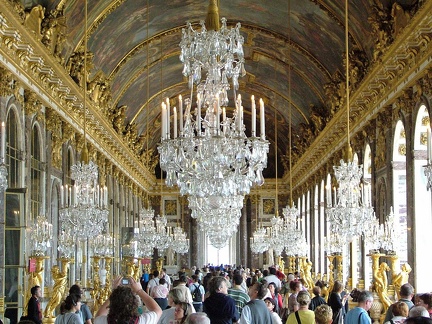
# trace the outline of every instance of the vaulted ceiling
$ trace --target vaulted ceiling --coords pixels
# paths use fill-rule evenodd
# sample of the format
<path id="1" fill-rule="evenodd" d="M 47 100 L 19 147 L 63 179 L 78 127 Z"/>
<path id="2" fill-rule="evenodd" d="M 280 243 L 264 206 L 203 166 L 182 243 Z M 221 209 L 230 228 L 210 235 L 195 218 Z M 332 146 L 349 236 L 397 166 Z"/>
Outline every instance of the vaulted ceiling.
<path id="1" fill-rule="evenodd" d="M 264 177 L 275 177 L 275 120 L 277 120 L 277 132 L 279 176 L 286 171 L 288 148 L 288 122 L 292 119 L 293 143 L 293 153 L 297 157 L 305 152 L 297 146 L 308 146 L 334 115 L 325 86 L 344 79 L 345 25 L 345 0 L 219 0 L 219 17 L 226 17 L 229 27 L 241 22 L 241 31 L 245 40 L 244 49 L 247 75 L 240 80 L 240 91 L 246 113 L 250 111 L 250 95 L 264 99 L 266 106 L 266 120 L 267 136 L 271 143 L 268 166 Z M 179 59 L 181 32 L 188 20 L 197 28 L 199 21 L 205 19 L 209 0 L 173 0 L 169 1 L 151 0 L 144 1 L 130 0 L 88 0 L 88 50 L 93 53 L 91 77 L 103 73 L 111 84 L 112 106 L 125 108 L 125 124 L 134 123 L 143 146 L 156 149 L 160 136 L 160 103 L 166 96 L 173 100 L 180 95 L 187 98 L 190 94 L 186 80 L 182 75 L 183 66 Z M 350 51 L 355 49 L 362 58 L 364 67 L 374 60 L 374 47 L 378 36 L 371 22 L 390 16 L 394 0 L 349 0 L 349 43 Z M 66 62 L 83 44 L 85 32 L 85 0 L 40 1 L 49 11 L 63 5 L 67 28 L 67 34 L 62 54 Z M 418 5 L 418 0 L 397 0 L 407 12 Z M 245 124 L 249 130 L 250 115 L 245 113 Z M 291 80 L 287 77 L 291 66 Z M 288 90 L 291 81 L 291 97 Z M 292 114 L 290 119 L 290 102 Z"/>

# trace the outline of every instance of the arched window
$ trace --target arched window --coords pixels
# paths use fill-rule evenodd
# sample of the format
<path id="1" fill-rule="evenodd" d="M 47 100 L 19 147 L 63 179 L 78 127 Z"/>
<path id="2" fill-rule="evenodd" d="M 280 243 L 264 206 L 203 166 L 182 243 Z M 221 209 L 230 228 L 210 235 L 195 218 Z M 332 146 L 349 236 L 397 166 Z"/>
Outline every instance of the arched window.
<path id="1" fill-rule="evenodd" d="M 41 160 L 41 148 L 40 132 L 38 126 L 34 125 L 32 130 L 31 141 L 31 180 L 31 214 L 33 218 L 36 218 L 39 214 L 42 205 L 43 189 L 43 164 Z"/>
<path id="2" fill-rule="evenodd" d="M 432 244 L 432 235 L 429 234 L 432 227 L 431 210 L 431 193 L 426 188 L 427 181 L 424 172 L 424 166 L 427 162 L 427 156 L 426 152 L 427 146 L 427 129 L 430 127 L 428 110 L 425 105 L 421 105 L 417 115 L 413 140 L 414 156 L 413 176 L 414 178 L 414 219 L 410 221 L 408 218 L 408 231 L 411 231 L 411 223 L 416 232 L 412 233 L 414 237 L 414 252 L 413 259 L 416 263 L 414 267 L 416 281 L 414 285 L 417 291 L 428 291 L 430 284 L 430 274 L 429 259 L 424 257 L 429 253 L 429 248 Z"/>
<path id="3" fill-rule="evenodd" d="M 20 162 L 19 155 L 20 157 L 19 140 L 19 129 L 18 120 L 16 116 L 15 110 L 10 109 L 7 117 L 6 128 L 6 140 L 7 144 L 6 157 L 6 163 L 8 166 L 8 188 L 19 188 L 23 186 L 20 183 L 21 170 L 20 166 Z"/>

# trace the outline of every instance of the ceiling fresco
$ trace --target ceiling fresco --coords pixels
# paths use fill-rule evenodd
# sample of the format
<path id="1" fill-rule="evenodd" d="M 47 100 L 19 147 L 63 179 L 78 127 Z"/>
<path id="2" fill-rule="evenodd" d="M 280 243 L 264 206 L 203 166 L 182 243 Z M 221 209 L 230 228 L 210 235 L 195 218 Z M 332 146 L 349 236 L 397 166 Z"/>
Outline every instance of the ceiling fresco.
<path id="1" fill-rule="evenodd" d="M 283 166 L 282 156 L 287 154 L 289 145 L 288 132 L 291 120 L 294 137 L 301 138 L 294 142 L 295 146 L 308 145 L 328 121 L 334 111 L 329 102 L 328 84 L 344 81 L 345 23 L 345 0 L 219 0 L 219 16 L 227 18 L 229 27 L 238 22 L 242 24 L 241 32 L 245 40 L 244 48 L 247 76 L 241 79 L 238 93 L 242 94 L 245 111 L 245 125 L 250 126 L 250 96 L 262 97 L 266 104 L 266 120 L 269 140 L 273 144 L 278 136 L 279 163 Z M 160 103 L 167 95 L 174 105 L 179 94 L 185 98 L 189 97 L 191 92 L 182 74 L 182 65 L 179 59 L 181 32 L 187 20 L 196 25 L 206 17 L 209 0 L 172 0 L 168 2 L 157 0 L 88 0 L 88 48 L 93 54 L 91 76 L 102 72 L 110 83 L 113 106 L 124 108 L 125 125 L 132 122 L 143 142 L 155 150 L 160 137 Z M 368 64 L 374 60 L 374 48 L 376 41 L 370 19 L 384 13 L 388 18 L 395 0 L 349 0 L 349 47 L 358 49 Z M 62 53 L 66 61 L 82 46 L 85 33 L 85 0 L 40 0 L 40 4 L 51 10 L 62 4 L 67 26 L 67 34 Z M 269 164 L 264 176 L 274 177 L 274 148 L 270 148 Z M 399 5 L 410 11 L 420 1 L 416 0 L 398 0 Z M 274 132 L 275 115 L 278 120 L 278 133 Z"/>

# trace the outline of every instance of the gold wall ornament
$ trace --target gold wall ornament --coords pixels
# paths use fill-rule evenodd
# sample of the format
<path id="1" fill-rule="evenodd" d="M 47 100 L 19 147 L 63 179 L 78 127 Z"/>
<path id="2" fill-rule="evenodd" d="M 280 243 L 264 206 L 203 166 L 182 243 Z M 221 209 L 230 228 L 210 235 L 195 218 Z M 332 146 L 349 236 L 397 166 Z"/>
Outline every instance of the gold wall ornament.
<path id="1" fill-rule="evenodd" d="M 270 215 L 275 214 L 275 210 L 276 200 L 273 198 L 264 198 L 262 199 L 263 209 L 263 214 L 266 215 Z"/>
<path id="2" fill-rule="evenodd" d="M 169 216 L 176 215 L 178 214 L 177 205 L 177 200 L 167 199 L 165 199 L 164 202 L 164 207 L 165 205 L 164 211 L 164 215 Z"/>
<path id="3" fill-rule="evenodd" d="M 38 41 L 40 41 L 42 37 L 41 30 L 41 28 L 42 22 L 45 17 L 45 8 L 41 5 L 35 5 L 29 12 L 25 12 L 25 17 L 24 26 L 25 26 L 27 30 L 31 31 L 35 36 Z"/>
<path id="4" fill-rule="evenodd" d="M 90 293 L 90 295 L 93 300 L 93 314 L 94 316 L 102 304 L 98 303 L 100 302 L 100 297 L 102 290 L 101 284 L 100 281 L 99 271 L 100 267 L 99 264 L 101 257 L 96 255 L 92 257 L 93 261 L 92 264 L 93 272 L 93 276 L 92 280 L 93 284 L 93 288 Z"/>
<path id="5" fill-rule="evenodd" d="M 45 118 L 46 126 L 47 130 L 51 133 L 52 155 L 52 165 L 58 169 L 61 169 L 62 163 L 62 148 L 63 144 L 62 137 L 62 121 L 59 115 L 55 111 L 48 107 L 46 107 L 45 112 Z"/>
<path id="6" fill-rule="evenodd" d="M 13 78 L 13 74 L 8 70 L 2 67 L 0 67 L 0 80 L 1 78 L 0 87 L 0 96 L 5 97 L 10 96 L 13 92 L 13 88 L 12 86 L 14 81 Z"/>
<path id="7" fill-rule="evenodd" d="M 64 65 L 64 59 L 62 56 L 62 51 L 63 45 L 66 39 L 66 31 L 67 27 L 63 9 L 64 5 L 64 2 L 60 2 L 56 8 L 48 13 L 45 17 L 42 22 L 41 29 L 42 37 L 41 42 L 47 47 L 49 51 L 57 60 L 60 64 Z"/>
<path id="8" fill-rule="evenodd" d="M 25 294 L 24 298 L 26 303 L 27 303 L 31 296 L 31 288 L 35 286 L 41 286 L 44 281 L 44 263 L 47 258 L 48 260 L 48 257 L 44 256 L 31 256 L 30 259 L 35 259 L 35 270 L 32 272 L 27 272 L 28 276 L 28 285 L 26 291 L 25 289 Z M 27 304 L 25 304 L 24 313 L 27 314 Z"/>
<path id="9" fill-rule="evenodd" d="M 399 144 L 398 149 L 398 153 L 403 156 L 406 156 L 406 144 Z"/>

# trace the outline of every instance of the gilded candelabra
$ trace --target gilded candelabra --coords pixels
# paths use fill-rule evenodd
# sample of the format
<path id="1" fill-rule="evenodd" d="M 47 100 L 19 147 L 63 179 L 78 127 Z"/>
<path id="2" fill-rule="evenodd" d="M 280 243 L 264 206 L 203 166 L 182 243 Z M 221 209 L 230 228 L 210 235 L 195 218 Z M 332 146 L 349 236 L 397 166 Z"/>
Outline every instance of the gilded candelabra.
<path id="1" fill-rule="evenodd" d="M 342 254 L 336 254 L 335 259 L 336 257 L 337 266 L 337 270 L 336 277 L 338 281 L 343 282 L 343 258 Z"/>
<path id="2" fill-rule="evenodd" d="M 32 272 L 28 272 L 28 289 L 26 290 L 25 297 L 26 307 L 25 305 L 24 313 L 27 314 L 27 303 L 31 296 L 31 288 L 35 286 L 42 286 L 43 281 L 44 267 L 43 267 L 45 259 L 48 259 L 48 257 L 42 255 L 39 255 L 35 256 L 30 256 L 30 259 L 35 259 L 36 261 L 35 266 L 35 270 Z"/>
<path id="3" fill-rule="evenodd" d="M 277 262 L 279 269 L 283 274 L 285 270 L 285 261 L 284 261 L 282 256 L 278 256 L 277 258 Z"/>
<path id="4" fill-rule="evenodd" d="M 333 288 L 334 282 L 334 266 L 333 262 L 335 258 L 335 256 L 330 254 L 331 255 L 327 255 L 328 260 L 329 262 L 328 266 L 329 270 L 328 277 L 328 292 L 331 292 Z"/>
<path id="5" fill-rule="evenodd" d="M 289 256 L 289 271 L 290 273 L 294 273 L 295 271 L 295 256 Z"/>
<path id="6" fill-rule="evenodd" d="M 102 292 L 102 297 L 104 303 L 108 298 L 111 292 L 111 266 L 113 258 L 114 257 L 105 257 L 105 265 L 106 275 L 105 282 L 105 286 Z"/>
<path id="7" fill-rule="evenodd" d="M 92 265 L 93 269 L 93 289 L 90 294 L 90 295 L 93 300 L 94 305 L 93 309 L 94 313 L 98 310 L 101 304 L 99 303 L 100 299 L 100 296 L 102 292 L 102 287 L 101 287 L 99 271 L 100 267 L 99 263 L 101 258 L 101 257 L 96 255 L 92 257 L 93 261 Z"/>
<path id="8" fill-rule="evenodd" d="M 44 314 L 44 323 L 54 323 L 55 317 L 53 313 L 55 309 L 60 303 L 64 294 L 67 283 L 67 277 L 69 265 L 73 259 L 67 258 L 61 258 L 61 270 L 57 265 L 53 266 L 52 271 L 51 269 L 53 280 L 54 280 L 53 293 L 45 309 Z"/>
<path id="9" fill-rule="evenodd" d="M 378 253 L 371 253 L 370 256 L 372 260 L 372 266 L 374 282 L 374 290 L 377 294 L 382 305 L 382 309 L 386 312 L 388 308 L 392 303 L 388 296 L 387 287 L 388 289 L 388 280 L 386 272 L 390 270 L 387 263 L 383 262 L 379 263 L 380 257 L 385 255 Z"/>
<path id="10" fill-rule="evenodd" d="M 131 256 L 123 256 L 122 261 L 122 269 L 125 269 L 123 273 L 124 273 L 126 277 L 131 277 L 135 278 L 135 273 L 136 269 L 135 264 L 135 258 Z"/>

